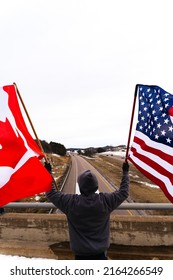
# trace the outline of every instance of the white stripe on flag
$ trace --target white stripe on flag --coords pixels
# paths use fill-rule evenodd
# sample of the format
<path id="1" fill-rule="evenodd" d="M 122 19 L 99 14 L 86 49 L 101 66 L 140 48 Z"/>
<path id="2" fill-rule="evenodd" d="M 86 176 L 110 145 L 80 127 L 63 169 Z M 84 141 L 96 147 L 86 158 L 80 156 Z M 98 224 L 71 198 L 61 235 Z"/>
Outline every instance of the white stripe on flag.
<path id="1" fill-rule="evenodd" d="M 166 161 L 162 159 L 158 156 L 150 152 L 148 152 L 142 149 L 140 145 L 134 142 L 132 147 L 136 149 L 138 153 L 139 154 L 147 157 L 158 164 L 163 168 L 170 172 L 171 173 L 173 173 L 173 166 Z"/>
<path id="2" fill-rule="evenodd" d="M 136 137 L 144 141 L 146 145 L 150 146 L 152 148 L 157 149 L 164 152 L 165 154 L 172 155 L 173 157 L 173 148 L 168 146 L 161 143 L 156 143 L 158 142 L 153 141 L 147 136 L 141 132 L 140 131 L 136 131 L 135 134 Z"/>
<path id="3" fill-rule="evenodd" d="M 165 184 L 165 187 L 172 196 L 173 196 L 173 187 L 170 181 L 166 176 L 162 175 L 154 169 L 148 165 L 146 164 L 142 161 L 135 157 L 131 151 L 130 152 L 130 158 L 139 166 L 144 170 L 145 170 L 149 173 L 157 178 Z"/>

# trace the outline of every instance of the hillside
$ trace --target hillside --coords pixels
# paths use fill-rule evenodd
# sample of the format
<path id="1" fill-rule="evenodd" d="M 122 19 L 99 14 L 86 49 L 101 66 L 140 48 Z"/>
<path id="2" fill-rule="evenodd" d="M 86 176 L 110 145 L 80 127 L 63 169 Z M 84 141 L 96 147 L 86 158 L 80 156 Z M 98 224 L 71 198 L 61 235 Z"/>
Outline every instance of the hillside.
<path id="1" fill-rule="evenodd" d="M 133 202 L 146 203 L 169 203 L 169 200 L 165 196 L 161 190 L 161 189 L 156 186 L 146 177 L 133 165 L 129 161 L 130 168 L 129 172 L 130 178 L 130 198 Z M 92 158 L 86 158 L 86 160 L 90 162 L 110 183 L 114 185 L 119 186 L 121 178 L 122 170 L 122 164 L 124 160 L 123 156 L 119 155 L 120 156 L 115 156 L 111 152 L 109 156 L 105 155 L 98 155 Z M 148 211 L 148 214 L 160 214 L 171 215 L 173 211 L 159 210 L 155 210 L 153 211 Z"/>

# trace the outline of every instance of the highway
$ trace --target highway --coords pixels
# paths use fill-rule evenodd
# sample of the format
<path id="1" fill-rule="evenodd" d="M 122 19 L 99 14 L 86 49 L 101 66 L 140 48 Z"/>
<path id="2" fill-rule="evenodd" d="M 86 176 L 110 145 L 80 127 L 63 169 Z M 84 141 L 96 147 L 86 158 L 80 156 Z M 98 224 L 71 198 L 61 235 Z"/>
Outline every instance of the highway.
<path id="1" fill-rule="evenodd" d="M 82 157 L 78 155 L 74 154 L 73 153 L 71 157 L 72 159 L 72 164 L 70 172 L 64 187 L 63 190 L 64 193 L 75 193 L 79 194 L 79 188 L 77 182 L 78 175 L 85 170 L 90 169 L 97 177 L 99 185 L 99 192 L 112 192 L 115 190 L 112 185 L 110 185 L 108 181 L 89 163 Z M 117 210 L 113 211 L 113 214 L 118 215 L 139 215 L 140 213 L 140 211 L 134 210 Z M 126 200 L 124 203 L 128 203 Z M 119 188 L 119 187 L 120 186 L 116 187 Z"/>

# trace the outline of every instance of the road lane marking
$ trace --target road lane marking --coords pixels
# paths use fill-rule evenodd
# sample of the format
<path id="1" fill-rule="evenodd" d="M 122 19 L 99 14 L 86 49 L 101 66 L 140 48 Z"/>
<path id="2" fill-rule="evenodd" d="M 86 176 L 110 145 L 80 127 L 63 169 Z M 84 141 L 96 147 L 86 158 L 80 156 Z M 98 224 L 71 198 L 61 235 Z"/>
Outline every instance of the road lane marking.
<path id="1" fill-rule="evenodd" d="M 129 210 L 127 210 L 128 213 L 132 216 L 133 216 L 132 212 Z"/>
<path id="2" fill-rule="evenodd" d="M 76 181 L 76 190 L 75 194 L 80 194 L 80 191 L 78 183 Z"/>
<path id="3" fill-rule="evenodd" d="M 75 194 L 82 194 L 80 192 L 79 185 L 76 181 L 76 190 Z M 97 190 L 96 193 L 99 193 L 99 190 Z"/>
<path id="4" fill-rule="evenodd" d="M 109 184 L 103 176 L 98 173 L 97 175 L 107 187 L 111 192 L 114 192 L 116 190 L 112 190 Z M 132 212 L 129 210 L 125 210 L 132 216 L 133 216 Z"/>
<path id="5" fill-rule="evenodd" d="M 113 190 L 110 186 L 108 182 L 107 182 L 103 176 L 98 173 L 97 173 L 96 177 L 97 175 L 107 187 L 110 191 L 111 192 L 113 192 Z"/>
<path id="6" fill-rule="evenodd" d="M 114 192 L 115 191 L 114 189 L 110 187 L 110 185 L 102 175 L 92 166 L 92 168 L 96 176 L 98 176 L 101 180 L 106 186 L 110 192 Z M 79 186 L 77 182 L 76 183 L 76 194 L 80 194 Z M 132 212 L 130 210 L 126 210 L 129 214 L 129 215 L 133 216 Z M 76 168 L 78 172 L 78 170 L 77 161 L 75 157 Z M 83 165 L 80 161 L 80 163 L 84 169 L 85 171 L 86 167 L 84 166 Z M 92 164 L 88 164 L 88 161 L 87 163 L 89 167 L 90 168 L 87 168 L 91 170 L 91 166 L 90 165 Z M 99 193 L 99 190 L 97 190 L 97 193 Z M 83 158 L 81 159 L 85 161 Z M 77 173 L 76 174 L 77 176 Z"/>

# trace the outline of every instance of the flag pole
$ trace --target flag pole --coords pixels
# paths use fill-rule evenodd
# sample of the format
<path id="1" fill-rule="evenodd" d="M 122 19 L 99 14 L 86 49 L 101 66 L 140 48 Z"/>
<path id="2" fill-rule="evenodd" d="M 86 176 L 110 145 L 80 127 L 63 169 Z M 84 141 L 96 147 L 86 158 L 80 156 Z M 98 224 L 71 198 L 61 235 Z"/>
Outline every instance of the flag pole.
<path id="1" fill-rule="evenodd" d="M 27 110 L 22 98 L 17 86 L 16 83 L 13 83 L 14 87 L 15 85 L 16 91 L 23 107 L 27 117 L 32 129 L 35 136 L 38 144 L 40 148 L 44 155 L 45 159 L 47 163 L 49 162 L 46 155 L 44 151 L 41 143 L 39 139 L 35 129 L 32 122 Z"/>
<path id="2" fill-rule="evenodd" d="M 138 89 L 138 83 L 135 88 L 134 98 L 133 102 L 132 111 L 130 125 L 128 138 L 127 147 L 126 151 L 125 162 L 127 162 L 128 152 L 129 152 L 130 142 L 132 130 L 133 121 L 134 117 L 135 108 L 137 95 Z"/>

